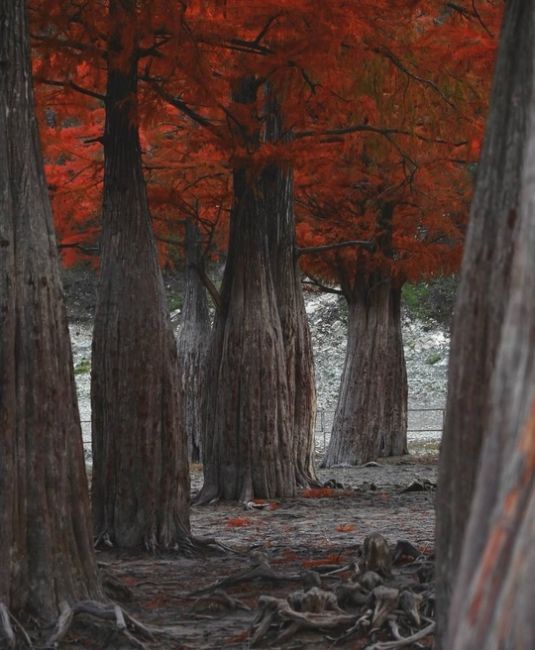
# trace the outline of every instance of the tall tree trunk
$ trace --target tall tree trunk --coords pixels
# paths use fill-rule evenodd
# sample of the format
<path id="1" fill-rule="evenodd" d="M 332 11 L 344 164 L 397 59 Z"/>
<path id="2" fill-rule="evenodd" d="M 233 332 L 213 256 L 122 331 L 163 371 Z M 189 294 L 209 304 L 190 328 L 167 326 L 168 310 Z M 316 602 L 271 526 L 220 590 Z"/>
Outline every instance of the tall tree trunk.
<path id="1" fill-rule="evenodd" d="M 295 218 L 293 209 L 294 191 L 292 169 L 287 165 L 272 165 L 262 177 L 264 184 L 263 193 L 270 203 L 268 207 L 271 217 L 268 223 L 268 236 L 272 269 L 286 353 L 290 410 L 293 423 L 293 443 L 296 480 L 299 487 L 318 483 L 314 465 L 315 436 L 316 392 L 312 344 L 302 289 L 301 277 L 295 252 Z M 267 91 L 268 95 L 266 105 L 267 115 L 264 138 L 267 142 L 279 142 L 284 136 L 281 112 L 272 90 L 268 84 Z"/>
<path id="2" fill-rule="evenodd" d="M 235 172 L 234 180 L 236 200 L 231 216 L 229 252 L 222 285 L 221 300 L 208 356 L 207 436 L 205 454 L 205 482 L 200 499 L 204 501 L 219 497 L 247 501 L 254 497 L 269 498 L 294 495 L 296 486 L 293 459 L 292 430 L 286 369 L 286 354 L 272 277 L 265 221 L 271 217 L 265 210 L 266 202 L 243 168 Z"/>
<path id="3" fill-rule="evenodd" d="M 259 170 L 248 173 L 244 168 L 234 171 L 235 198 L 231 221 L 229 256 L 223 281 L 222 302 L 210 351 L 208 433 L 214 440 L 205 462 L 205 485 L 201 500 L 222 496 L 226 498 L 243 498 L 292 495 L 297 487 L 317 483 L 314 466 L 315 385 L 311 342 L 295 252 L 295 228 L 293 208 L 293 180 L 291 168 L 271 162 Z M 253 133 L 249 144 L 254 148 L 260 141 L 277 142 L 284 138 L 280 112 L 270 85 L 264 82 L 264 127 L 262 133 Z M 234 99 L 245 104 L 256 101 L 258 83 L 253 77 L 242 80 Z M 229 352 L 230 345 L 242 347 L 242 362 L 236 351 Z M 222 378 L 232 374 L 236 386 L 227 385 Z M 228 474 L 214 469 L 225 461 L 228 466 Z M 247 408 L 243 408 L 241 390 L 245 390 Z M 258 431 L 257 440 L 250 431 L 252 422 Z M 243 457 L 248 452 L 250 457 L 244 464 Z M 268 472 L 265 468 L 266 462 L 273 466 Z M 231 364 L 241 364 L 244 372 Z M 249 444 L 254 448 L 254 455 L 249 453 Z M 258 378 L 269 375 L 269 382 Z M 249 324 L 242 321 L 248 313 Z M 237 460 L 228 460 L 233 453 Z M 241 438 L 249 440 L 245 446 Z"/>
<path id="4" fill-rule="evenodd" d="M 93 512 L 97 536 L 105 536 L 120 547 L 174 548 L 187 541 L 189 528 L 189 482 L 186 438 L 181 419 L 176 345 L 169 316 L 148 207 L 137 123 L 137 55 L 134 42 L 122 37 L 131 30 L 135 33 L 135 3 L 131 0 L 113 0 L 110 4 L 110 32 L 104 144 L 105 164 L 101 267 L 93 343 L 92 382 L 93 478 L 92 487 Z"/>
<path id="5" fill-rule="evenodd" d="M 189 457 L 192 462 L 200 462 L 202 457 L 202 448 L 203 430 L 201 406 L 203 397 L 206 354 L 210 331 L 210 320 L 206 290 L 198 273 L 203 270 L 204 264 L 198 227 L 189 219 L 186 223 L 186 280 L 180 332 L 178 338 L 178 354 L 181 377 L 181 398 L 183 413 L 182 415 L 187 436 Z"/>
<path id="6" fill-rule="evenodd" d="M 400 310 L 401 288 L 388 279 L 375 277 L 367 279 L 364 274 L 350 287 L 344 287 L 344 293 L 348 303 L 348 343 L 338 402 L 333 424 L 332 434 L 323 464 L 327 468 L 342 463 L 361 464 L 383 456 L 401 455 L 407 453 L 407 380 L 402 340 Z"/>
<path id="7" fill-rule="evenodd" d="M 462 549 L 457 578 L 451 602 L 446 648 L 453 650 L 497 650 L 535 647 L 535 622 L 533 618 L 533 600 L 535 595 L 535 253 L 535 126 L 533 119 L 535 112 L 535 3 L 514 1 L 507 6 L 501 55 L 514 70 L 519 64 L 517 57 L 520 52 L 529 62 L 529 77 L 522 75 L 530 95 L 515 93 L 511 98 L 517 111 L 521 102 L 524 113 L 530 116 L 524 151 L 519 198 L 514 217 L 509 224 L 511 235 L 496 242 L 496 254 L 512 255 L 511 263 L 501 269 L 508 276 L 488 298 L 503 304 L 503 321 L 496 346 L 495 360 L 490 379 L 483 387 L 487 398 L 484 437 L 478 476 Z M 484 281 L 485 262 L 482 258 L 473 258 L 469 247 L 463 272 L 479 284 Z M 462 365 L 467 375 L 474 372 L 471 355 L 455 356 L 455 363 Z M 490 326 L 487 310 L 482 310 L 474 325 L 480 330 Z M 496 91 L 500 80 L 504 67 L 498 67 Z M 485 222 L 489 222 L 496 216 L 487 212 Z M 493 238 L 493 227 L 482 234 Z M 491 158 L 497 167 L 503 158 Z M 479 245 L 472 238 L 469 243 L 472 248 Z M 494 155 L 499 156 L 503 150 L 497 148 Z M 508 136 L 505 130 L 500 134 L 504 139 Z M 507 140 L 508 151 L 512 141 Z"/>
<path id="8" fill-rule="evenodd" d="M 533 91 L 533 63 L 534 53 L 533 2 L 508 2 L 498 58 L 484 147 L 479 169 L 455 313 L 448 383 L 448 399 L 439 466 L 439 488 L 437 498 L 437 572 L 438 638 L 443 638 L 451 592 L 453 588 L 476 480 L 484 434 L 493 427 L 494 412 L 490 390 L 499 344 L 503 336 L 504 319 L 517 229 L 517 215 L 529 124 L 530 98 Z"/>
<path id="9" fill-rule="evenodd" d="M 24 2 L 20 0 L 0 0 L 0 558 L 0 602 L 20 615 L 50 622 L 58 616 L 61 604 L 100 596 L 92 542 L 87 484 L 68 330 L 59 275 L 54 232 L 33 105 L 30 56 Z"/>

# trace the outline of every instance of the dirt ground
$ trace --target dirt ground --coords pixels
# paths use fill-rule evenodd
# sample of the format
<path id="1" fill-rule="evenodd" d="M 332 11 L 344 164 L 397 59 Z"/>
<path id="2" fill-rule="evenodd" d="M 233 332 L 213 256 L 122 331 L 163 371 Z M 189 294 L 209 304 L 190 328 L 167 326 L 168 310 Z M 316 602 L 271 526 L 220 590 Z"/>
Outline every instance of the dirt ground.
<path id="1" fill-rule="evenodd" d="M 297 498 L 273 501 L 262 509 L 247 509 L 242 505 L 222 503 L 192 508 L 191 521 L 193 535 L 212 538 L 236 552 L 213 552 L 186 557 L 178 555 L 119 554 L 112 550 L 98 551 L 98 559 L 106 575 L 130 590 L 130 594 L 107 592 L 129 612 L 147 625 L 164 627 L 168 633 L 151 640 L 143 639 L 144 648 L 183 649 L 249 648 L 252 624 L 257 608 L 259 595 L 267 595 L 284 598 L 290 593 L 303 588 L 301 581 L 276 583 L 262 581 L 250 581 L 232 586 L 217 596 L 188 593 L 211 585 L 218 580 L 248 569 L 255 551 L 264 551 L 274 571 L 287 576 L 298 575 L 305 570 L 312 569 L 322 572 L 345 565 L 356 559 L 364 538 L 371 533 L 380 532 L 393 547 L 398 540 L 408 540 L 424 555 L 431 556 L 434 544 L 434 486 L 437 468 L 435 457 L 405 457 L 382 462 L 377 466 L 357 468 L 340 468 L 318 471 L 322 482 L 333 480 L 344 487 L 301 493 Z M 71 633 L 66 648 L 132 648 L 122 635 L 114 631 L 87 636 L 87 628 L 77 625 Z M 302 631 L 273 648 L 297 649 L 334 647 L 326 632 Z M 335 647 L 363 648 L 370 647 L 370 640 L 355 635 Z M 200 468 L 193 468 L 192 489 L 193 495 L 201 487 L 202 477 Z M 429 637 L 419 645 L 404 646 L 411 648 L 429 647 Z M 224 604 L 225 594 L 238 601 Z M 329 579 L 322 577 L 322 588 L 328 588 Z M 416 481 L 415 490 L 403 491 Z M 380 633 L 375 640 L 391 638 Z"/>

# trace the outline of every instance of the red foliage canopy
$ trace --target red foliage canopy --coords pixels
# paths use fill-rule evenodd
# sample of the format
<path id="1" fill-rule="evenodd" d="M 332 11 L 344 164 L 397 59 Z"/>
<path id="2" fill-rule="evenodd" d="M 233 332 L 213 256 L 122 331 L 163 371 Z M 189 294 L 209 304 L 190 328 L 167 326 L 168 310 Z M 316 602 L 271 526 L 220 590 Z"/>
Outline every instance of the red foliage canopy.
<path id="1" fill-rule="evenodd" d="M 138 2 L 136 19 L 121 28 L 140 60 L 138 114 L 131 116 L 140 125 L 151 209 L 164 256 L 169 255 L 169 244 L 182 240 L 181 223 L 186 218 L 198 218 L 205 232 L 209 251 L 224 248 L 233 165 L 245 162 L 251 174 L 272 160 L 295 168 L 300 245 L 309 246 L 351 239 L 381 240 L 383 206 L 394 206 L 390 251 L 376 245 L 373 253 L 354 247 L 302 258 L 304 270 L 336 284 L 353 275 L 356 265 L 369 271 L 386 268 L 404 280 L 452 268 L 458 263 L 470 192 L 472 163 L 477 160 L 500 11 L 491 1 L 457 3 L 454 8 L 439 1 L 363 0 L 357 3 L 308 0 L 245 2 L 241 0 L 192 0 L 188 2 Z M 93 0 L 81 5 L 73 0 L 32 0 L 35 73 L 49 179 L 59 235 L 66 262 L 72 262 L 98 238 L 102 169 L 101 144 L 109 27 L 106 2 Z M 234 101 L 232 91 L 240 79 L 254 75 L 262 89 L 268 84 L 281 106 L 285 131 L 279 142 L 264 142 L 265 96 L 261 91 L 251 105 Z"/>

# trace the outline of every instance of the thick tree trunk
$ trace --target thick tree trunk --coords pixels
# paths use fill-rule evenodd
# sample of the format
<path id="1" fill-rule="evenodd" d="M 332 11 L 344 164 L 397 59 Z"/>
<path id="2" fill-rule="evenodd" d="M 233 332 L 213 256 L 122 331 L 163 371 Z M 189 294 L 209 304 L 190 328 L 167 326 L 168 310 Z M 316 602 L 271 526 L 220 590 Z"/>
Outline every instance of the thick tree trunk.
<path id="1" fill-rule="evenodd" d="M 451 602 L 446 648 L 453 650 L 497 650 L 535 647 L 535 621 L 532 615 L 535 592 L 535 256 L 535 125 L 531 116 L 521 182 L 520 200 L 510 239 L 497 242 L 497 251 L 512 252 L 511 268 L 505 268 L 508 277 L 505 293 L 493 293 L 492 298 L 504 304 L 503 320 L 487 397 L 484 439 L 478 476 L 462 550 L 457 579 Z M 504 44 L 515 35 L 516 45 L 531 62 L 531 77 L 525 80 L 532 97 L 514 95 L 515 102 L 521 101 L 529 116 L 535 115 L 535 71 L 534 67 L 535 3 L 513 2 L 509 5 L 504 31 Z M 464 272 L 480 282 L 484 266 L 479 259 L 469 265 L 473 258 L 468 254 Z M 464 355 L 465 372 L 472 374 L 472 358 Z M 487 313 L 483 311 L 476 326 L 482 329 L 487 323 Z M 519 62 L 512 58 L 509 63 L 515 67 Z"/>
<path id="2" fill-rule="evenodd" d="M 400 307 L 401 289 L 386 279 L 358 279 L 351 290 L 346 289 L 345 294 L 348 301 L 348 343 L 338 402 L 330 441 L 323 465 L 329 467 L 342 463 L 361 464 L 383 456 L 407 454 L 407 381 L 401 330 Z"/>
<path id="3" fill-rule="evenodd" d="M 245 168 L 235 171 L 234 182 L 235 202 L 231 216 L 229 252 L 222 285 L 221 300 L 208 355 L 207 386 L 207 436 L 205 454 L 205 483 L 200 497 L 201 501 L 219 498 L 247 501 L 255 497 L 268 498 L 294 495 L 296 486 L 293 456 L 292 425 L 286 367 L 286 353 L 271 268 L 266 221 L 271 218 L 265 197 L 260 194 L 258 185 Z"/>
<path id="4" fill-rule="evenodd" d="M 448 400 L 439 467 L 439 488 L 437 498 L 437 573 L 438 639 L 445 635 L 448 606 L 456 575 L 467 521 L 469 516 L 484 435 L 493 427 L 494 412 L 490 390 L 499 344 L 503 336 L 504 319 L 510 282 L 511 266 L 517 234 L 517 215 L 529 124 L 530 99 L 533 89 L 533 65 L 534 51 L 533 2 L 508 2 L 497 65 L 486 135 L 473 203 L 455 315 L 448 385 Z"/>
<path id="5" fill-rule="evenodd" d="M 58 268 L 56 245 L 33 105 L 29 48 L 24 2 L 20 0 L 0 0 L 0 559 L 0 602 L 24 618 L 32 617 L 48 623 L 59 615 L 61 604 L 99 596 L 89 513 L 89 503 L 69 337 Z"/>
<path id="6" fill-rule="evenodd" d="M 206 291 L 199 274 L 204 265 L 197 225 L 188 220 L 186 224 L 186 270 L 185 293 L 182 311 L 181 327 L 178 339 L 178 354 L 181 377 L 181 398 L 183 413 L 182 415 L 187 436 L 189 457 L 192 462 L 200 462 L 202 458 L 203 425 L 202 408 L 206 354 L 210 331 L 210 319 Z"/>
<path id="7" fill-rule="evenodd" d="M 169 316 L 147 202 L 136 116 L 137 78 L 137 61 L 134 45 L 121 37 L 130 29 L 135 30 L 135 3 L 110 2 L 110 19 L 113 29 L 109 48 L 104 145 L 105 161 L 101 267 L 93 343 L 92 372 L 93 479 L 92 484 L 93 511 L 96 533 L 123 547 L 176 548 L 187 540 L 189 528 L 189 482 L 186 438 L 181 419 L 176 345 Z"/>
<path id="8" fill-rule="evenodd" d="M 287 165 L 274 165 L 262 175 L 264 195 L 270 203 L 268 207 L 271 217 L 268 223 L 268 238 L 273 276 L 286 353 L 290 410 L 293 423 L 293 443 L 296 480 L 299 487 L 318 483 L 314 466 L 316 395 L 312 342 L 305 307 L 300 274 L 295 249 L 295 220 L 293 208 L 294 191 L 292 169 Z M 264 137 L 266 141 L 277 142 L 283 137 L 281 112 L 272 93 L 268 98 L 267 107 L 268 113 Z"/>
<path id="9" fill-rule="evenodd" d="M 317 483 L 313 462 L 314 444 L 315 390 L 311 342 L 295 253 L 293 201 L 293 183 L 291 169 L 272 163 L 256 171 L 236 170 L 228 260 L 223 281 L 222 301 L 209 354 L 207 434 L 210 440 L 205 458 L 205 486 L 200 500 L 218 497 L 241 499 L 292 495 L 298 485 Z M 268 83 L 266 86 L 264 131 L 252 134 L 249 145 L 255 148 L 261 139 L 271 142 L 281 141 L 282 133 L 280 114 Z M 245 104 L 255 102 L 258 84 L 254 78 L 244 79 L 234 98 Z"/>

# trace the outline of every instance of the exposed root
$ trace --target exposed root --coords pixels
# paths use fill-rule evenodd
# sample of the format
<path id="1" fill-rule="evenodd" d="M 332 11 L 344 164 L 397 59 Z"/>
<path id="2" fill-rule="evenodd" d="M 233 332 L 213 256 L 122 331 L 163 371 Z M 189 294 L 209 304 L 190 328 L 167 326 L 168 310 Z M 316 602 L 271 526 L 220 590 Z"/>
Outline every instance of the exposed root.
<path id="1" fill-rule="evenodd" d="M 395 650 L 395 649 L 410 645 L 423 639 L 433 633 L 436 626 L 435 622 L 432 621 L 428 626 L 408 637 L 401 637 L 393 641 L 381 642 L 375 643 L 365 649 L 367 650 Z"/>
<path id="2" fill-rule="evenodd" d="M 228 588 L 246 582 L 262 580 L 275 583 L 294 582 L 302 581 L 306 583 L 314 582 L 317 585 L 320 581 L 319 575 L 310 571 L 292 575 L 284 575 L 274 570 L 270 565 L 267 556 L 260 552 L 254 552 L 251 556 L 253 563 L 252 567 L 233 575 L 222 579 L 206 587 L 190 592 L 187 596 L 197 596 Z"/>
<path id="3" fill-rule="evenodd" d="M 192 611 L 196 611 L 206 609 L 212 609 L 216 608 L 230 610 L 236 610 L 251 611 L 250 607 L 238 599 L 230 596 L 221 590 L 216 590 L 215 592 L 200 597 L 194 602 L 191 608 Z"/>
<path id="4" fill-rule="evenodd" d="M 197 537 L 192 537 L 192 541 L 194 544 L 202 549 L 212 550 L 217 549 L 226 553 L 229 553 L 234 555 L 243 556 L 243 553 L 224 544 L 220 542 L 214 538 L 203 537 L 195 536 Z"/>
<path id="5" fill-rule="evenodd" d="M 114 622 L 117 630 L 127 637 L 131 643 L 143 650 L 145 648 L 144 644 L 132 635 L 129 630 L 129 626 L 134 631 L 151 640 L 155 639 L 152 633 L 156 631 L 150 629 L 138 621 L 118 606 L 111 604 L 109 605 L 95 601 L 83 601 L 71 606 L 64 602 L 60 607 L 61 613 L 55 626 L 55 629 L 45 643 L 45 647 L 53 647 L 66 636 L 76 616 L 80 614 L 89 615 L 96 618 Z"/>
<path id="6" fill-rule="evenodd" d="M 371 622 L 372 630 L 379 630 L 398 606 L 399 600 L 399 591 L 396 589 L 383 586 L 379 586 L 374 589 L 372 593 L 375 599 L 375 606 Z"/>
<path id="7" fill-rule="evenodd" d="M 285 600 L 264 595 L 258 601 L 258 613 L 253 625 L 252 646 L 264 643 L 271 645 L 283 645 L 291 637 L 303 630 L 314 630 L 323 634 L 328 630 L 340 628 L 341 636 L 324 636 L 336 644 L 344 642 L 355 634 L 361 639 L 369 638 L 373 645 L 369 646 L 369 650 L 392 650 L 410 645 L 433 633 L 434 627 L 433 620 L 422 615 L 434 609 L 434 595 L 427 583 L 419 581 L 419 572 L 412 570 L 409 581 L 401 572 L 393 573 L 392 556 L 389 545 L 381 535 L 374 534 L 365 539 L 359 561 L 343 568 L 351 570 L 349 579 L 336 585 L 330 590 L 323 590 L 311 585 L 302 591 L 292 593 Z M 418 551 L 409 542 L 403 542 L 396 547 L 402 554 L 414 557 Z M 240 582 L 244 576 L 258 575 L 254 569 L 266 568 L 266 561 L 241 574 Z M 386 634 L 393 640 L 376 642 L 376 637 L 379 633 L 383 639 Z M 420 630 L 423 621 L 430 624 Z"/>
<path id="8" fill-rule="evenodd" d="M 199 506 L 209 505 L 215 503 L 217 503 L 220 499 L 219 491 L 215 485 L 208 487 L 205 483 L 198 494 L 192 498 L 192 505 Z"/>
<path id="9" fill-rule="evenodd" d="M 4 602 L 0 602 L 0 643 L 1 647 L 10 648 L 8 649 L 15 648 L 17 644 L 17 636 L 13 628 L 12 621 L 28 648 L 33 648 L 33 645 L 29 635 L 22 625 L 9 610 Z"/>
<path id="10" fill-rule="evenodd" d="M 131 589 L 125 585 L 108 571 L 101 572 L 101 583 L 105 593 L 112 601 L 129 602 L 133 600 L 133 594 Z"/>
<path id="11" fill-rule="evenodd" d="M 15 633 L 11 624 L 9 611 L 4 603 L 0 601 L 0 629 L 5 642 L 8 648 L 14 648 L 16 643 Z"/>
<path id="12" fill-rule="evenodd" d="M 339 608 L 332 592 L 325 592 L 315 587 L 309 591 L 291 594 L 287 600 L 262 595 L 259 600 L 259 613 L 253 624 L 254 633 L 251 639 L 251 646 L 257 645 L 266 638 L 272 626 L 279 628 L 289 623 L 272 642 L 277 645 L 304 629 L 326 630 L 355 623 L 355 615 L 345 613 Z"/>
<path id="13" fill-rule="evenodd" d="M 383 576 L 391 576 L 392 558 L 388 543 L 384 537 L 378 533 L 373 533 L 364 539 L 362 550 L 362 565 L 363 570 L 372 571 L 380 574 Z"/>
<path id="14" fill-rule="evenodd" d="M 11 619 L 15 625 L 26 644 L 29 648 L 33 648 L 33 645 L 29 635 L 23 626 L 13 614 L 9 613 Z"/>

